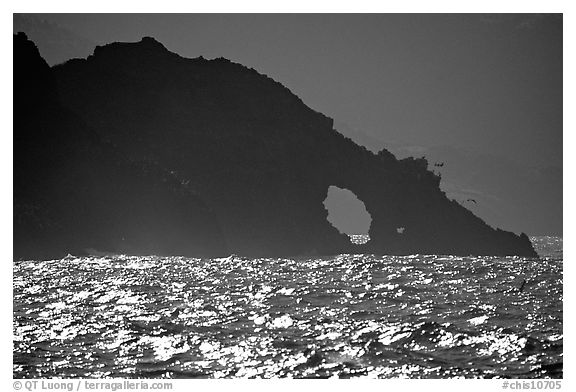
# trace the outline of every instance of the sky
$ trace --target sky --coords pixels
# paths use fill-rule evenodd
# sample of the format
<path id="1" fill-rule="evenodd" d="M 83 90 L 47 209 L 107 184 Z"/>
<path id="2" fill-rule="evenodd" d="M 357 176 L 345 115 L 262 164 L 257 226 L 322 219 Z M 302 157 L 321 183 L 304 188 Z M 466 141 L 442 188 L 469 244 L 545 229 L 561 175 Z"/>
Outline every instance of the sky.
<path id="1" fill-rule="evenodd" d="M 284 84 L 310 107 L 335 119 L 337 124 L 390 143 L 427 146 L 442 145 L 471 148 L 504 156 L 526 165 L 562 165 L 562 15 L 513 14 L 147 14 L 38 14 L 39 18 L 50 21 L 95 44 L 103 44 L 116 41 L 137 41 L 144 36 L 153 36 L 171 50 L 185 57 L 224 57 L 253 68 Z"/>

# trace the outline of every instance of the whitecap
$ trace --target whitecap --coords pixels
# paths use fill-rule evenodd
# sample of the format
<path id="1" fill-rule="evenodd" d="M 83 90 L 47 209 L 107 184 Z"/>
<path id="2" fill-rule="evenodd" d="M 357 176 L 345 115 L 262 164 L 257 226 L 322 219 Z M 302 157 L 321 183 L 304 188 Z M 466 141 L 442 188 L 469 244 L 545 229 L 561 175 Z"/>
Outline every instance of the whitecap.
<path id="1" fill-rule="evenodd" d="M 478 325 L 482 324 L 488 320 L 489 318 L 489 316 L 481 316 L 473 318 L 467 320 L 470 324 L 474 325 Z"/>
<path id="2" fill-rule="evenodd" d="M 271 328 L 287 328 L 293 325 L 294 321 L 293 320 L 290 316 L 286 314 L 273 320 L 271 324 L 270 325 Z"/>

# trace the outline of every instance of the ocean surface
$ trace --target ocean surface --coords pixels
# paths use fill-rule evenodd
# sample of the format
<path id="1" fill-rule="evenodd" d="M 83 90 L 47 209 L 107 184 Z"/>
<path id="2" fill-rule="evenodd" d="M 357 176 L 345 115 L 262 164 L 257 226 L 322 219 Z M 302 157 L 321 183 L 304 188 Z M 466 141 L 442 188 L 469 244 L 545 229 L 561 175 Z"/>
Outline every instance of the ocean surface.
<path id="1" fill-rule="evenodd" d="M 542 258 L 492 257 L 339 255 L 335 257 L 288 259 L 250 259 L 239 257 L 200 259 L 177 257 L 70 257 L 49 261 L 19 261 L 13 263 L 13 377 L 18 378 L 69 378 L 73 377 L 174 378 L 290 377 L 294 378 L 361 377 L 384 378 L 563 378 L 563 280 L 562 237 L 534 237 L 533 241 Z"/>

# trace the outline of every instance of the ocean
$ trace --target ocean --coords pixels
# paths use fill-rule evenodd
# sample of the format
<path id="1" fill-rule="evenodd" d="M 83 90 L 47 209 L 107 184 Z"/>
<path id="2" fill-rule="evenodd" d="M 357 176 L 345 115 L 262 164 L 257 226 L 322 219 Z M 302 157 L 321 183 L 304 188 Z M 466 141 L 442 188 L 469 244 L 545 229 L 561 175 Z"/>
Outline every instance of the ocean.
<path id="1" fill-rule="evenodd" d="M 13 378 L 281 378 L 345 378 L 358 377 L 387 378 L 563 378 L 563 262 L 561 237 L 532 237 L 541 259 L 513 257 L 463 257 L 430 255 L 386 256 L 344 254 L 328 257 L 250 259 L 236 256 L 214 259 L 147 256 L 68 257 L 49 261 L 14 261 L 13 266 Z"/>

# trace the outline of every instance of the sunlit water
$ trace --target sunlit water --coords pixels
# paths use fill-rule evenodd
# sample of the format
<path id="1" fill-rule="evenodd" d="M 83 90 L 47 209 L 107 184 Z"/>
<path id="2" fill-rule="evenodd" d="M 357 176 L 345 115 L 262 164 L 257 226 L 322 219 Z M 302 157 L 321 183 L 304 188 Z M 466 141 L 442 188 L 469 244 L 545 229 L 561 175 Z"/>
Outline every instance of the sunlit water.
<path id="1" fill-rule="evenodd" d="M 562 377 L 563 350 L 562 313 L 563 290 L 561 237 L 541 237 L 532 239 L 543 256 L 539 259 L 483 257 L 341 255 L 336 257 L 292 259 L 249 259 L 237 257 L 218 259 L 196 259 L 176 257 L 87 257 L 48 261 L 22 261 L 14 263 L 14 336 L 13 373 L 16 378 L 44 377 L 165 377 L 169 378 L 220 377 L 407 377 L 414 378 L 475 377 Z"/>

